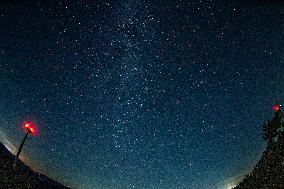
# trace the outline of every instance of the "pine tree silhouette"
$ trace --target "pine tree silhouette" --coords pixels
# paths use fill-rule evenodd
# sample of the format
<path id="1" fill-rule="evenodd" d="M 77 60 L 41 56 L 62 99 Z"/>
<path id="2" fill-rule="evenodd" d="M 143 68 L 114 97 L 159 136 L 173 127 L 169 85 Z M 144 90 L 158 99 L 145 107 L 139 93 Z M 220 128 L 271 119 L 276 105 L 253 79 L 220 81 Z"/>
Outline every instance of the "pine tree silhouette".
<path id="1" fill-rule="evenodd" d="M 263 137 L 266 142 L 267 142 L 268 146 L 272 145 L 278 138 L 281 133 L 281 128 L 282 122 L 281 124 L 282 116 L 280 111 L 277 111 L 272 119 L 273 120 L 268 120 L 266 124 L 263 125 Z"/>
<path id="2" fill-rule="evenodd" d="M 248 175 L 244 177 L 244 179 L 240 182 L 238 186 L 234 187 L 234 189 L 284 189 L 284 117 L 279 105 L 273 107 L 274 112 L 274 117 L 266 122 L 263 126 L 263 137 L 267 144 L 266 150 L 262 154 L 261 158 Z"/>

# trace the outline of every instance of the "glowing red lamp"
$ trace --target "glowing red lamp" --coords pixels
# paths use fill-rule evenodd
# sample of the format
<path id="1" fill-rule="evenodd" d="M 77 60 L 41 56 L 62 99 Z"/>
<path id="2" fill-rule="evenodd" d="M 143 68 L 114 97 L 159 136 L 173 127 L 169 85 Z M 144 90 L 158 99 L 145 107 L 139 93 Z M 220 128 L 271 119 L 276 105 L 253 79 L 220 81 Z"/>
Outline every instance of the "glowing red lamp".
<path id="1" fill-rule="evenodd" d="M 29 122 L 30 123 L 26 123 L 24 124 L 24 128 L 26 132 L 27 133 L 31 133 L 32 135 L 36 135 L 37 131 L 37 129 L 35 125 Z"/>
<path id="2" fill-rule="evenodd" d="M 277 105 L 277 104 L 273 106 L 273 111 L 275 112 L 279 112 L 280 110 L 280 105 Z"/>

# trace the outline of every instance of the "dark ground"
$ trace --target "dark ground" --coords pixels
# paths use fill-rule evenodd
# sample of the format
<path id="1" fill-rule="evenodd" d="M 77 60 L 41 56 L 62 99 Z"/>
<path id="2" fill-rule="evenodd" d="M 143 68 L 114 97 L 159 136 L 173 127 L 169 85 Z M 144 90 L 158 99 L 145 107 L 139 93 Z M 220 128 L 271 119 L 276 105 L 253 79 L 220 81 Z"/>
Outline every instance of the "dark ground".
<path id="1" fill-rule="evenodd" d="M 70 188 L 66 187 L 59 183 L 51 179 L 44 175 L 37 173 L 33 171 L 21 161 L 18 161 L 17 171 L 14 171 L 12 165 L 13 167 L 14 156 L 5 147 L 1 142 L 0 144 L 0 188 L 3 189 L 68 189 Z"/>

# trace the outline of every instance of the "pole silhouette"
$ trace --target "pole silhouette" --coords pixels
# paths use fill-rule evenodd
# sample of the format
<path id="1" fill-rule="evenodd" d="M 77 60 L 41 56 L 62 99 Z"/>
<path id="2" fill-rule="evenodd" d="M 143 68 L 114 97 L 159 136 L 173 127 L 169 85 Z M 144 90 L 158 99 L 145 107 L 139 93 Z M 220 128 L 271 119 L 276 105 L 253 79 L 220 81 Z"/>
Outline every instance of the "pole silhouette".
<path id="1" fill-rule="evenodd" d="M 35 128 L 33 127 L 28 123 L 27 122 L 24 126 L 24 127 L 26 134 L 25 134 L 23 139 L 22 140 L 16 155 L 13 163 L 13 169 L 16 170 L 17 162 L 18 160 L 22 149 L 29 134 L 34 134 L 35 132 Z"/>

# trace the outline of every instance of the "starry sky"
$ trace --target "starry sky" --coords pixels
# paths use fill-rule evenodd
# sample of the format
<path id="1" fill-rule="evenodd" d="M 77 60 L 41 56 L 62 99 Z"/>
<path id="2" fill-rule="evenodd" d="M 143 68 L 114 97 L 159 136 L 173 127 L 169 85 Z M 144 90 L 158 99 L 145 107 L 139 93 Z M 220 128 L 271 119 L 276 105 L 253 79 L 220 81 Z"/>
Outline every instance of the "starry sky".
<path id="1" fill-rule="evenodd" d="M 22 159 L 33 168 L 75 189 L 174 189 L 226 189 L 232 186 L 250 170 L 260 157 L 265 145 L 262 135 L 262 123 L 273 116 L 271 106 L 275 103 L 283 103 L 284 95 L 283 22 L 284 4 L 280 1 L 247 1 L 233 0 L 229 3 L 219 0 L 184 1 L 180 0 L 118 0 L 114 1 L 68 0 L 59 1 L 19 3 L 15 1 L 0 4 L 0 141 L 15 154 L 24 133 L 21 124 L 27 119 L 37 125 L 39 132 L 37 136 L 28 138 L 21 155 Z"/>

